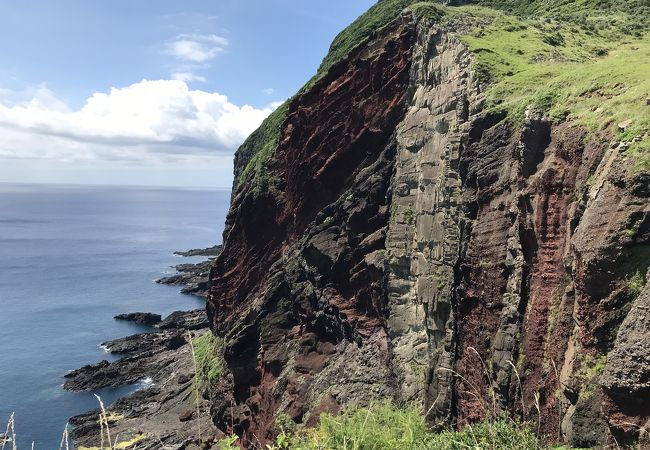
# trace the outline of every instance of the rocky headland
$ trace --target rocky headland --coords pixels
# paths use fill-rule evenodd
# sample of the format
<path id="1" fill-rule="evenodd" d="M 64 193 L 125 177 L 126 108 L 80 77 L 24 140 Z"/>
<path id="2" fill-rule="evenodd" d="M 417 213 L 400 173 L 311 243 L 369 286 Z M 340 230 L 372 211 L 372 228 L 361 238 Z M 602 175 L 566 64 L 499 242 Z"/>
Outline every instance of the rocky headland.
<path id="1" fill-rule="evenodd" d="M 209 273 L 210 267 L 215 258 L 222 252 L 222 245 L 217 245 L 206 249 L 194 249 L 183 252 L 175 252 L 175 255 L 183 257 L 206 257 L 209 259 L 196 263 L 183 263 L 173 266 L 177 273 L 173 275 L 160 278 L 156 282 L 161 284 L 182 286 L 181 292 L 205 298 L 207 297 L 209 286 Z"/>

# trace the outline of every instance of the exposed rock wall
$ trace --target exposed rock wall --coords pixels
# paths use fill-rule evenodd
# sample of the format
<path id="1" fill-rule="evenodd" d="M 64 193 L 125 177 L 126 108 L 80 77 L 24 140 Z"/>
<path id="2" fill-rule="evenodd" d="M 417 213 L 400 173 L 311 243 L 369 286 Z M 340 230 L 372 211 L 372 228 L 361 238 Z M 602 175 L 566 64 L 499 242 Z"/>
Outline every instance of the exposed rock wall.
<path id="1" fill-rule="evenodd" d="M 395 144 L 391 134 L 404 113 L 415 32 L 411 18 L 403 18 L 333 68 L 307 92 L 295 99 L 289 107 L 289 115 L 282 128 L 280 143 L 267 167 L 274 182 L 268 191 L 258 192 L 249 181 L 234 195 L 224 239 L 224 250 L 212 270 L 208 311 L 215 331 L 228 337 L 226 359 L 231 375 L 213 395 L 215 416 L 223 426 L 234 425 L 236 431 L 245 433 L 252 446 L 273 434 L 275 421 L 281 413 L 300 423 L 317 420 L 319 410 L 336 410 L 340 404 L 390 396 L 393 391 L 387 349 L 383 295 L 383 254 L 376 252 L 383 249 L 388 217 L 388 189 L 394 163 Z"/>
<path id="2" fill-rule="evenodd" d="M 461 190 L 459 163 L 461 143 L 468 130 L 469 107 L 480 107 L 482 100 L 477 84 L 470 72 L 471 57 L 458 39 L 427 22 L 422 22 L 415 47 L 411 79 L 412 94 L 405 117 L 395 130 L 397 146 L 396 166 L 392 181 L 391 217 L 386 242 L 388 260 L 386 293 L 389 312 L 388 323 L 391 352 L 399 387 L 397 398 L 403 402 L 417 401 L 430 403 L 430 413 L 448 415 L 451 410 L 451 373 L 454 348 L 452 315 L 454 268 L 459 255 L 461 224 L 460 210 Z"/>
<path id="3" fill-rule="evenodd" d="M 378 399 L 419 403 L 432 424 L 462 425 L 505 412 L 538 423 L 540 433 L 550 441 L 565 440 L 576 447 L 632 442 L 647 423 L 649 365 L 645 355 L 631 350 L 634 345 L 649 347 L 648 333 L 642 334 L 647 291 L 639 297 L 631 277 L 648 269 L 650 175 L 634 170 L 623 145 L 609 145 L 608 136 L 596 136 L 570 123 L 553 125 L 542 115 L 530 114 L 520 126 L 484 110 L 482 87 L 472 73 L 472 57 L 452 31 L 403 15 L 334 67 L 315 85 L 292 101 L 277 148 L 266 165 L 268 188 L 261 187 L 250 176 L 235 190 L 224 236 L 224 248 L 211 272 L 208 311 L 213 330 L 227 339 L 226 362 L 229 373 L 212 393 L 212 414 L 218 426 L 243 434 L 249 446 L 261 444 L 274 433 L 277 421 L 284 415 L 297 423 L 314 424 L 321 412 Z M 639 373 L 633 376 L 624 371 L 629 364 Z"/>

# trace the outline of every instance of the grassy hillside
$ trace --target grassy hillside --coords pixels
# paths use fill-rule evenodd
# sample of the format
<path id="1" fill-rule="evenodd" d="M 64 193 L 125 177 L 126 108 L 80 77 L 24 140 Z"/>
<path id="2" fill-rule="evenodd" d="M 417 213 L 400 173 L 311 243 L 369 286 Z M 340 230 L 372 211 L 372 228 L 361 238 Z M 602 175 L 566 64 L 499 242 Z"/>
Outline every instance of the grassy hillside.
<path id="1" fill-rule="evenodd" d="M 480 5 L 502 10 L 512 14 L 523 15 L 548 14 L 562 15 L 586 12 L 601 11 L 622 11 L 634 13 L 638 13 L 642 12 L 644 8 L 650 7 L 650 2 L 647 0 L 531 0 L 477 0 L 471 3 L 481 4 Z"/>
<path id="2" fill-rule="evenodd" d="M 367 41 L 373 33 L 389 23 L 405 11 L 443 23 L 462 21 L 472 30 L 462 38 L 477 58 L 476 70 L 489 87 L 489 108 L 505 110 L 514 122 L 520 121 L 527 106 L 549 113 L 555 121 L 570 120 L 585 124 L 594 132 L 605 129 L 616 134 L 616 125 L 629 119 L 634 120 L 619 137 L 630 142 L 629 154 L 635 158 L 637 168 L 650 169 L 650 138 L 638 139 L 649 133 L 650 121 L 646 100 L 650 95 L 648 68 L 650 0 L 476 0 L 474 5 L 458 7 L 441 7 L 439 1 L 395 0 L 381 0 L 339 34 L 333 42 L 317 73 L 299 92 L 303 92 L 353 49 Z M 239 182 L 252 174 L 257 189 L 264 189 L 269 182 L 265 164 L 277 145 L 280 129 L 288 110 L 287 103 L 272 114 L 239 150 L 247 164 Z"/>
<path id="3" fill-rule="evenodd" d="M 507 111 L 509 119 L 516 123 L 522 121 L 526 108 L 547 114 L 554 122 L 568 121 L 585 125 L 593 132 L 606 131 L 620 141 L 628 141 L 629 147 L 628 154 L 634 158 L 637 169 L 650 170 L 650 107 L 648 103 L 650 90 L 650 33 L 636 33 L 634 18 L 621 14 L 604 17 L 595 14 L 589 17 L 589 27 L 579 23 L 548 18 L 522 18 L 503 14 L 487 8 L 468 6 L 455 9 L 447 16 L 475 24 L 473 30 L 461 38 L 474 54 L 477 62 L 475 69 L 488 85 L 488 109 Z M 630 120 L 630 124 L 621 132 L 617 125 Z"/>

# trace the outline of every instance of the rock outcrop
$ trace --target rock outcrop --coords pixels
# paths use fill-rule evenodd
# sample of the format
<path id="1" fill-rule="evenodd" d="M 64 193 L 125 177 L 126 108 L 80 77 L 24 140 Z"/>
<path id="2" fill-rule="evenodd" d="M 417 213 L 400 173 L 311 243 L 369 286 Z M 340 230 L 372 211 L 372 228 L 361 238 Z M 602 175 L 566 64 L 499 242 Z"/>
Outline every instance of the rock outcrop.
<path id="1" fill-rule="evenodd" d="M 172 275 L 161 278 L 155 281 L 160 284 L 171 285 L 178 285 L 182 286 L 181 293 L 199 296 L 200 297 L 207 297 L 209 285 L 209 271 L 215 257 L 221 253 L 222 247 L 220 244 L 212 247 L 204 249 L 194 249 L 182 252 L 174 252 L 175 255 L 183 257 L 207 257 L 206 260 L 195 263 L 184 263 L 173 266 L 177 273 Z"/>
<path id="2" fill-rule="evenodd" d="M 152 313 L 140 312 L 136 312 L 134 313 L 128 313 L 120 314 L 114 317 L 115 320 L 128 321 L 147 326 L 152 326 L 160 322 L 162 319 L 161 315 Z"/>
<path id="3" fill-rule="evenodd" d="M 237 159 L 237 179 L 226 224 L 223 249 L 211 269 L 207 312 L 212 330 L 225 339 L 227 373 L 211 393 L 212 419 L 221 430 L 240 434 L 245 445 L 256 446 L 270 439 L 281 416 L 306 425 L 315 424 L 320 413 L 386 398 L 398 403 L 417 402 L 433 425 L 463 425 L 505 413 L 536 422 L 547 441 L 563 441 L 578 447 L 634 442 L 648 421 L 647 288 L 638 298 L 630 280 L 638 270 L 645 274 L 650 253 L 650 174 L 634 169 L 622 143 L 610 145 L 611 135 L 590 135 L 585 127 L 571 122 L 552 123 L 544 114 L 530 111 L 521 125 L 506 119 L 505 114 L 485 109 L 484 81 L 475 73 L 473 57 L 453 29 L 406 13 L 378 31 L 290 101 L 275 149 L 264 166 L 264 178 L 243 168 L 251 159 L 249 146 Z"/>

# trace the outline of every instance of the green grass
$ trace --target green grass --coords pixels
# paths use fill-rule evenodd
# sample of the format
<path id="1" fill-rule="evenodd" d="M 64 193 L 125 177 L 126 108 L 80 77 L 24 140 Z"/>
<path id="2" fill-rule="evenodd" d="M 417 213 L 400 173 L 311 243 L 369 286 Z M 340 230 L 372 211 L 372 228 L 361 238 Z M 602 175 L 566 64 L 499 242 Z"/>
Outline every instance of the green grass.
<path id="1" fill-rule="evenodd" d="M 496 450 L 547 450 L 560 448 L 546 446 L 538 439 L 528 425 L 505 419 L 465 427 L 462 431 L 446 431 L 439 433 L 431 432 L 425 422 L 420 411 L 414 408 L 399 409 L 388 403 L 379 403 L 366 408 L 349 408 L 339 416 L 322 415 L 319 424 L 316 428 L 299 431 L 293 434 L 282 432 L 277 438 L 275 444 L 267 447 L 271 450 L 433 450 L 463 450 L 467 449 Z M 227 446 L 229 441 L 223 441 L 223 448 L 232 448 Z"/>
<path id="2" fill-rule="evenodd" d="M 316 76 L 305 86 L 308 88 L 338 62 L 343 59 L 354 49 L 367 41 L 373 33 L 393 21 L 407 7 L 415 3 L 419 3 L 418 0 L 382 0 L 377 3 L 353 22 L 352 24 L 339 33 L 332 43 L 328 52 L 318 70 Z"/>
<path id="3" fill-rule="evenodd" d="M 625 140 L 647 133 L 650 128 L 650 108 L 644 104 L 650 93 L 650 43 L 647 32 L 650 27 L 650 0 L 476 0 L 479 6 L 443 7 L 437 1 L 398 0 L 381 0 L 340 33 L 334 40 L 317 72 L 296 95 L 304 92 L 354 49 L 367 42 L 375 32 L 388 24 L 407 8 L 418 17 L 425 17 L 442 23 L 454 20 L 473 23 L 474 30 L 462 39 L 477 57 L 475 69 L 488 88 L 489 107 L 507 111 L 511 120 L 516 123 L 521 121 L 528 107 L 547 113 L 557 122 L 568 120 L 587 125 L 593 132 L 605 129 L 615 130 L 618 123 L 632 117 L 633 122 L 618 138 Z M 252 176 L 256 191 L 264 190 L 276 181 L 268 171 L 267 162 L 277 146 L 282 125 L 288 114 L 288 101 L 264 121 L 260 128 L 249 137 L 237 152 L 248 162 L 237 183 Z M 636 169 L 650 170 L 650 139 L 645 138 L 631 144 L 628 153 L 635 161 Z"/>
<path id="4" fill-rule="evenodd" d="M 276 182 L 267 170 L 266 163 L 277 146 L 280 135 L 282 125 L 288 114 L 288 107 L 290 100 L 288 100 L 267 117 L 258 129 L 250 135 L 238 150 L 239 155 L 248 155 L 249 160 L 237 181 L 240 183 L 252 175 L 255 190 L 260 191 L 268 188 L 269 184 Z"/>
<path id="5" fill-rule="evenodd" d="M 586 12 L 618 12 L 623 11 L 635 14 L 644 14 L 650 6 L 650 2 L 646 0 L 536 0 L 478 0 L 475 2 L 488 7 L 502 10 L 512 14 L 525 16 L 542 15 L 569 16 Z"/>
<path id="6" fill-rule="evenodd" d="M 551 20 L 525 19 L 504 15 L 482 7 L 471 6 L 456 9 L 453 14 L 475 23 L 474 30 L 461 38 L 475 55 L 477 72 L 487 86 L 488 110 L 505 111 L 512 122 L 520 124 L 527 109 L 548 115 L 554 122 L 568 121 L 587 126 L 591 132 L 606 130 L 620 140 L 630 142 L 628 153 L 633 159 L 638 170 L 650 170 L 650 107 L 645 104 L 650 91 L 650 34 L 636 38 L 619 33 L 612 25 L 595 34 L 575 23 Z M 622 132 L 618 131 L 617 124 L 632 118 L 632 123 Z M 632 142 L 637 135 L 643 138 Z"/>
<path id="7" fill-rule="evenodd" d="M 193 346 L 196 359 L 196 382 L 201 386 L 212 386 L 221 376 L 223 372 L 223 341 L 209 331 L 192 341 Z"/>
<path id="8" fill-rule="evenodd" d="M 626 280 L 627 288 L 631 295 L 635 298 L 639 296 L 645 286 L 645 282 L 644 278 L 638 270 L 636 273 Z"/>
<path id="9" fill-rule="evenodd" d="M 589 399 L 599 388 L 598 380 L 605 368 L 606 361 L 606 357 L 602 356 L 595 358 L 591 356 L 585 356 L 580 361 L 580 366 L 575 375 L 580 384 L 579 398 L 584 401 Z"/>

